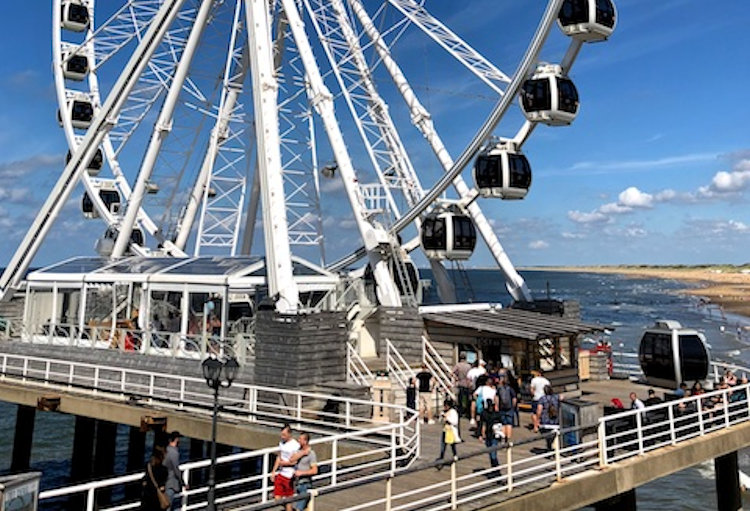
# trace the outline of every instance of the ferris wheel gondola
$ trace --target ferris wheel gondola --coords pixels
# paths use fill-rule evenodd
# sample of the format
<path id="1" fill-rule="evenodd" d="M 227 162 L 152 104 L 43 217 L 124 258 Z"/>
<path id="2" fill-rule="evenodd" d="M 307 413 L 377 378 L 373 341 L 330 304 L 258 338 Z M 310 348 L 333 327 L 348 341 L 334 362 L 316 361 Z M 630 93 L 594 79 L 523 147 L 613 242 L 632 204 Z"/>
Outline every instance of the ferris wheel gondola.
<path id="1" fill-rule="evenodd" d="M 428 215 L 422 222 L 420 238 L 422 247 L 427 257 L 431 259 L 465 260 L 470 258 L 476 245 L 477 237 L 476 230 L 472 221 L 468 215 L 450 210 Z"/>
<path id="2" fill-rule="evenodd" d="M 614 31 L 617 16 L 614 4 L 611 0 L 565 0 L 560 11 L 558 22 L 563 32 L 567 35 L 584 42 L 589 42 L 606 40 Z"/>
<path id="3" fill-rule="evenodd" d="M 106 207 L 108 212 L 113 215 L 119 215 L 121 204 L 121 198 L 119 193 L 113 183 L 109 182 L 101 182 L 98 186 L 99 190 L 98 195 Z M 81 207 L 84 218 L 91 219 L 100 217 L 94 203 L 88 193 L 84 192 L 81 202 Z"/>
<path id="4" fill-rule="evenodd" d="M 83 32 L 89 27 L 90 19 L 89 11 L 88 7 L 79 0 L 64 0 L 61 5 L 61 17 L 60 22 L 62 28 L 75 32 Z"/>
<path id="5" fill-rule="evenodd" d="M 83 81 L 86 77 L 89 71 L 89 58 L 85 55 L 70 52 L 63 55 L 63 74 L 66 79 L 76 81 Z"/>
<path id="6" fill-rule="evenodd" d="M 508 142 L 499 142 L 488 147 L 478 155 L 475 161 L 473 173 L 476 186 L 480 196 L 505 199 L 523 199 L 527 194 L 531 185 L 532 177 L 531 167 L 525 155 L 515 148 L 515 144 Z"/>
<path id="7" fill-rule="evenodd" d="M 564 75 L 560 66 L 551 64 L 541 64 L 533 75 L 524 82 L 520 96 L 520 102 L 523 112 L 529 121 L 540 122 L 552 126 L 570 125 L 577 115 L 579 107 L 579 98 L 577 90 L 572 81 Z"/>
<path id="8" fill-rule="evenodd" d="M 92 158 L 89 162 L 86 168 L 86 171 L 89 176 L 95 177 L 100 173 L 104 163 L 104 158 L 102 150 L 99 147 Z M 72 153 L 68 150 L 65 160 L 66 165 L 71 161 L 72 157 Z"/>

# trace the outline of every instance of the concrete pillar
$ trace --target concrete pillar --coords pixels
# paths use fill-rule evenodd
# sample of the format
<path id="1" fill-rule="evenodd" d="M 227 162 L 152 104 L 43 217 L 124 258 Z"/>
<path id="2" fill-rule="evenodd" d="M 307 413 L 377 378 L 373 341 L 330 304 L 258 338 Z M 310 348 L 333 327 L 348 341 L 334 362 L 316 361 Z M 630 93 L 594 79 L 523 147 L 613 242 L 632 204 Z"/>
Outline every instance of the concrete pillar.
<path id="1" fill-rule="evenodd" d="M 742 502 L 739 479 L 738 455 L 736 450 L 723 456 L 718 457 L 714 459 L 716 488 L 717 492 L 717 507 L 718 511 L 737 511 L 742 509 Z"/>
<path id="2" fill-rule="evenodd" d="M 98 420 L 96 423 L 96 441 L 94 463 L 94 474 L 97 479 L 101 478 L 105 478 L 114 474 L 114 466 L 116 450 L 117 428 L 117 424 L 109 421 Z M 111 499 L 111 490 L 100 490 L 96 492 L 97 498 L 97 502 L 100 506 L 108 503 Z"/>
<path id="3" fill-rule="evenodd" d="M 636 493 L 635 489 L 633 489 L 599 502 L 594 505 L 595 511 L 636 511 L 637 507 L 636 502 Z"/>
<path id="4" fill-rule="evenodd" d="M 78 482 L 90 478 L 92 474 L 94 445 L 95 433 L 95 420 L 87 417 L 76 416 L 71 467 L 71 482 Z"/>
<path id="5" fill-rule="evenodd" d="M 17 412 L 14 440 L 10 470 L 14 472 L 28 471 L 30 467 L 36 408 L 28 406 L 18 405 Z"/>

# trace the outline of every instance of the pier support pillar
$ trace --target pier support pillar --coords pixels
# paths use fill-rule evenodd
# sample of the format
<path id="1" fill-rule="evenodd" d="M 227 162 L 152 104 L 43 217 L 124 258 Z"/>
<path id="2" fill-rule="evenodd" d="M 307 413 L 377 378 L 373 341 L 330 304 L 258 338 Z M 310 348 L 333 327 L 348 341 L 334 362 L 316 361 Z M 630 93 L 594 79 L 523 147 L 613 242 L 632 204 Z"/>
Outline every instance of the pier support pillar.
<path id="1" fill-rule="evenodd" d="M 72 457 L 71 462 L 71 482 L 78 482 L 90 478 L 92 473 L 92 454 L 94 450 L 95 426 L 95 420 L 91 418 L 76 415 Z"/>
<path id="2" fill-rule="evenodd" d="M 23 405 L 19 405 L 17 411 L 14 440 L 10 470 L 12 472 L 29 471 L 30 465 L 33 437 L 36 409 L 32 407 Z"/>
<path id="3" fill-rule="evenodd" d="M 636 500 L 636 493 L 635 489 L 633 489 L 599 502 L 594 505 L 595 511 L 636 511 L 637 507 Z"/>
<path id="4" fill-rule="evenodd" d="M 718 511 L 737 511 L 742 509 L 742 502 L 739 479 L 738 455 L 736 450 L 723 456 L 718 457 L 714 459 L 716 488 L 717 492 L 717 504 Z"/>
<path id="5" fill-rule="evenodd" d="M 114 466 L 116 450 L 117 428 L 117 424 L 108 421 L 98 420 L 96 424 L 96 442 L 94 464 L 94 475 L 98 478 L 103 478 L 114 475 Z M 97 501 L 100 506 L 109 503 L 111 499 L 111 490 L 107 489 L 102 489 L 97 492 Z"/>

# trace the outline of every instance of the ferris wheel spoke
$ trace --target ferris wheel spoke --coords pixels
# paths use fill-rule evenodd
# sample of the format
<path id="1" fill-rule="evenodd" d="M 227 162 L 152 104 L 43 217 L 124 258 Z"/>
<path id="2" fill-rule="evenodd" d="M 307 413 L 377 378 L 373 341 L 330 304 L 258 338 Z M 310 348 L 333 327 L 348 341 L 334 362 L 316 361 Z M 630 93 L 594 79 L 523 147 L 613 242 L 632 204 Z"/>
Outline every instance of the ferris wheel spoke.
<path id="1" fill-rule="evenodd" d="M 422 6 L 413 0 L 389 0 L 387 1 L 407 17 L 427 35 L 435 41 L 449 53 L 500 95 L 504 95 L 505 87 L 510 81 L 509 77 L 490 62 L 431 14 Z"/>
<path id="2" fill-rule="evenodd" d="M 121 257 L 129 245 L 133 228 L 142 204 L 155 162 L 165 138 L 170 131 L 172 120 L 178 97 L 185 80 L 203 30 L 205 28 L 212 5 L 211 0 L 203 0 L 186 43 L 156 124 L 156 131 L 150 141 L 128 203 L 112 252 L 112 257 Z M 167 240 L 164 245 L 170 245 L 171 241 Z"/>

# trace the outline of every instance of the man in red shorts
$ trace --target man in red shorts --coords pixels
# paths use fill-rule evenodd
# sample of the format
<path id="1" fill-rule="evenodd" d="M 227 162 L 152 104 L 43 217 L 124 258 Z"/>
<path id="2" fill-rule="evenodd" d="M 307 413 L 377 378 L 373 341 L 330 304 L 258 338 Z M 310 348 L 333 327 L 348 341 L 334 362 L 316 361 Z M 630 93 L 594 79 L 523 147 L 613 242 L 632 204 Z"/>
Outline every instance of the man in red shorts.
<path id="1" fill-rule="evenodd" d="M 295 472 L 295 466 L 290 466 L 280 467 L 280 461 L 290 461 L 291 457 L 301 448 L 300 444 L 292 438 L 292 432 L 290 427 L 287 423 L 281 430 L 279 447 L 281 452 L 276 458 L 270 477 L 274 484 L 274 499 L 278 500 L 284 498 L 294 496 L 294 487 L 293 480 Z M 289 503 L 285 505 L 286 511 L 292 511 L 292 504 Z"/>

